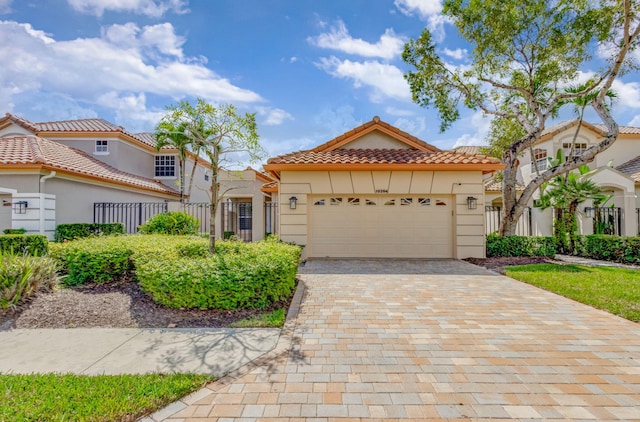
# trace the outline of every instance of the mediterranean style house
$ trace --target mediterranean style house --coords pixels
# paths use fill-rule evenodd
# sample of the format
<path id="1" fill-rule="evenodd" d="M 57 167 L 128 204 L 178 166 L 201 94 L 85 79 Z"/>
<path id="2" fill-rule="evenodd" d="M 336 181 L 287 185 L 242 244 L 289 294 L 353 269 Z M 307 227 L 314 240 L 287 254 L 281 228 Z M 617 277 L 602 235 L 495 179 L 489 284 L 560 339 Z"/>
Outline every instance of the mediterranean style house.
<path id="1" fill-rule="evenodd" d="M 618 139 L 605 151 L 597 155 L 589 165 L 591 171 L 582 177 L 590 179 L 600 186 L 611 198 L 604 206 L 595 210 L 591 202 L 582 203 L 578 216 L 579 227 L 582 234 L 591 234 L 598 230 L 598 224 L 605 233 L 632 236 L 640 234 L 640 216 L 638 212 L 640 205 L 640 127 L 621 126 Z M 572 120 L 557 124 L 546 129 L 540 139 L 529 152 L 524 153 L 520 159 L 518 182 L 523 186 L 530 182 L 536 175 L 536 169 L 543 172 L 550 164 L 549 159 L 555 157 L 558 150 L 562 149 L 568 158 L 574 141 L 573 154 L 578 155 L 588 148 L 602 141 L 606 131 L 605 126 L 583 122 L 578 131 L 578 120 Z M 551 236 L 553 229 L 553 213 L 550 209 L 543 211 L 533 206 L 539 194 L 531 202 L 531 235 Z M 502 205 L 501 184 L 489 178 L 485 183 L 485 206 L 499 207 Z M 477 151 L 479 147 L 462 147 L 469 151 Z"/>
<path id="2" fill-rule="evenodd" d="M 283 155 L 269 159 L 264 168 L 278 181 L 262 188 L 278 192 L 279 232 L 281 240 L 304 245 L 303 255 L 308 258 L 327 257 L 464 258 L 485 256 L 485 220 L 483 176 L 504 167 L 498 159 L 481 155 L 452 151 L 443 151 L 375 117 L 368 122 L 313 149 Z"/>
<path id="3" fill-rule="evenodd" d="M 194 170 L 195 155 L 189 154 L 185 167 L 186 179 L 181 190 L 179 179 L 178 150 L 167 146 L 158 151 L 153 133 L 130 133 L 122 127 L 98 118 L 36 123 L 8 113 L 0 121 L 0 230 L 7 228 L 26 228 L 28 232 L 52 234 L 57 224 L 87 222 L 124 222 L 129 232 L 133 232 L 152 215 L 167 210 L 183 210 L 192 212 L 202 220 L 202 231 L 208 231 L 208 210 L 211 170 L 210 164 L 199 157 Z M 219 235 L 232 234 L 248 240 L 261 239 L 266 231 L 263 210 L 271 195 L 261 191 L 262 184 L 272 181 L 264 174 L 249 168 L 244 171 L 221 172 L 219 182 L 224 196 L 216 218 Z M 192 178 L 193 186 L 189 198 L 185 194 Z"/>

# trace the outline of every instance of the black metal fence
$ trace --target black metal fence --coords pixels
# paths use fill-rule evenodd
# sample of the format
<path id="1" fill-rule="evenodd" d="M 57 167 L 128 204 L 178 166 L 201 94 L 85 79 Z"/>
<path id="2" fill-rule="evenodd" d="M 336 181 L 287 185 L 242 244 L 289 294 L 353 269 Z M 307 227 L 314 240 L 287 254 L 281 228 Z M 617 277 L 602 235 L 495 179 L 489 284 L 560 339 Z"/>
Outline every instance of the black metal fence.
<path id="1" fill-rule="evenodd" d="M 485 219 L 486 217 L 485 233 L 490 234 L 498 231 L 501 217 L 501 206 L 485 206 Z M 532 230 L 532 223 L 531 208 L 526 206 L 521 216 L 516 227 L 516 235 L 525 236 L 531 236 Z"/>
<path id="2" fill-rule="evenodd" d="M 636 212 L 637 232 L 640 237 L 640 208 L 636 208 Z"/>
<path id="3" fill-rule="evenodd" d="M 265 235 L 273 234 L 277 234 L 278 222 L 278 210 L 276 202 L 265 202 L 264 205 L 265 231 Z"/>
<path id="4" fill-rule="evenodd" d="M 234 237 L 244 241 L 252 241 L 252 227 L 253 223 L 252 206 L 252 202 L 229 202 L 220 204 L 222 221 L 221 228 L 224 239 Z"/>
<path id="5" fill-rule="evenodd" d="M 208 233 L 210 230 L 210 203 L 183 203 L 182 206 L 184 212 L 195 218 L 199 220 L 200 224 L 199 229 L 199 234 Z"/>
<path id="6" fill-rule="evenodd" d="M 593 233 L 598 234 L 621 235 L 621 224 L 622 210 L 618 207 L 586 207 L 585 212 L 588 216 L 593 218 Z"/>
<path id="7" fill-rule="evenodd" d="M 146 202 L 124 203 L 118 203 L 103 202 L 99 203 L 94 203 L 94 208 L 93 223 L 114 223 L 119 222 L 124 224 L 126 233 L 132 234 L 137 232 L 139 226 L 145 223 L 149 218 L 161 213 L 167 212 L 168 206 L 166 202 Z"/>

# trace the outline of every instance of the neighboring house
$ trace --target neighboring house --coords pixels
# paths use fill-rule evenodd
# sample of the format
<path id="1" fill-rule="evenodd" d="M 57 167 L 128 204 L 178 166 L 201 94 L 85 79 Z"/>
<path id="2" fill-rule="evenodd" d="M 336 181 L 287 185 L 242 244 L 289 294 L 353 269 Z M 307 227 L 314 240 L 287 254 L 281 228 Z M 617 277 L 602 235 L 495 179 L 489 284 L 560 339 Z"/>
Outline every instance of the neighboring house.
<path id="1" fill-rule="evenodd" d="M 582 234 L 593 234 L 598 219 L 605 225 L 608 233 L 634 236 L 640 233 L 640 216 L 638 212 L 640 205 L 640 128 L 636 127 L 621 126 L 618 139 L 605 151 L 597 155 L 589 165 L 592 171 L 584 176 L 601 186 L 603 192 L 611 195 L 611 200 L 596 212 L 591 202 L 583 203 L 579 209 L 578 222 Z M 536 176 L 536 168 L 541 172 L 547 169 L 551 159 L 555 158 L 558 150 L 562 149 L 569 158 L 572 143 L 578 127 L 578 120 L 572 120 L 557 124 L 546 129 L 530 151 L 522 153 L 517 177 L 520 190 Z M 578 155 L 588 148 L 601 142 L 606 133 L 606 127 L 584 121 L 576 139 L 573 154 Z M 539 198 L 539 191 L 528 205 L 531 209 L 531 234 L 549 236 L 553 231 L 553 211 L 549 209 L 544 211 L 533 207 L 534 200 Z M 485 182 L 485 206 L 502 207 L 502 185 L 489 177 Z M 456 151 L 477 151 L 477 147 L 458 147 Z M 489 232 L 493 225 L 487 224 Z"/>
<path id="2" fill-rule="evenodd" d="M 485 256 L 485 220 L 483 175 L 504 168 L 498 159 L 479 155 L 441 150 L 376 118 L 316 148 L 270 158 L 264 168 L 278 180 L 277 187 L 265 184 L 264 190 L 279 190 L 279 235 L 282 240 L 306 246 L 303 252 L 305 257 L 386 257 L 409 258 L 460 258 Z"/>
<path id="3" fill-rule="evenodd" d="M 83 222 L 123 222 L 132 232 L 150 216 L 168 209 L 187 208 L 180 201 L 193 204 L 210 203 L 211 165 L 200 157 L 193 172 L 195 156 L 190 154 L 185 164 L 186 176 L 182 192 L 179 180 L 179 163 L 176 148 L 165 147 L 157 151 L 153 133 L 131 133 L 102 119 L 84 119 L 65 121 L 35 123 L 7 113 L 0 121 L 0 201 L 0 229 L 24 227 L 30 231 L 52 235 L 56 224 Z M 260 218 L 246 215 L 246 208 L 241 218 L 232 212 L 226 216 L 229 225 L 233 227 L 234 219 L 242 219 L 242 227 L 249 225 L 258 230 L 258 240 L 264 232 L 262 211 L 265 199 L 260 190 L 267 176 L 252 170 L 230 175 L 223 171 L 220 177 L 221 190 L 226 191 L 232 184 L 236 189 L 227 191 L 226 202 L 255 202 L 253 209 L 260 210 Z M 197 216 L 203 219 L 203 229 L 208 231 L 208 214 L 201 212 Z M 192 172 L 194 180 L 190 197 L 185 197 Z M 217 219 L 224 226 L 220 210 Z M 195 204 L 188 209 L 195 210 Z"/>

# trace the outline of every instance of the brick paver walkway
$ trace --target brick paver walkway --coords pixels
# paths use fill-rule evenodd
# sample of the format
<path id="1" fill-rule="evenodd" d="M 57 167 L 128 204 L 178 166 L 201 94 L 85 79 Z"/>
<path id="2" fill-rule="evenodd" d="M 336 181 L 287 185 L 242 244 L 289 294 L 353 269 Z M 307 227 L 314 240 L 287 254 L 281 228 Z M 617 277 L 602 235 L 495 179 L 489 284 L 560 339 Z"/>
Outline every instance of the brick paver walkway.
<path id="1" fill-rule="evenodd" d="M 172 421 L 300 421 L 433 419 L 598 420 L 640 420 L 640 329 L 639 325 L 462 262 L 452 261 L 311 261 L 301 272 L 306 289 L 298 317 L 287 323 L 277 349 L 268 357 L 243 374 L 234 374 L 155 414 L 154 420 L 165 418 Z"/>

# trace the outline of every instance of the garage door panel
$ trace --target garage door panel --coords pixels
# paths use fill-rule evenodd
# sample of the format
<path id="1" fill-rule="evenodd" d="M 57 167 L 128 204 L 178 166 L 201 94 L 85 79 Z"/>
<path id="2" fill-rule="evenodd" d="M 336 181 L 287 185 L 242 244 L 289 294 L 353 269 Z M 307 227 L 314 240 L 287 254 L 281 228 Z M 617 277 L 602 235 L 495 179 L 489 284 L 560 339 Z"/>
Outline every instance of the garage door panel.
<path id="1" fill-rule="evenodd" d="M 374 195 L 365 196 L 349 195 L 332 199 L 325 197 L 324 205 L 311 206 L 309 221 L 311 235 L 309 247 L 310 256 L 321 257 L 418 257 L 449 258 L 453 255 L 451 197 L 434 197 L 427 200 L 425 195 L 408 196 Z M 310 204 L 315 204 L 319 198 L 312 198 Z M 436 207 L 436 203 L 447 204 Z"/>

